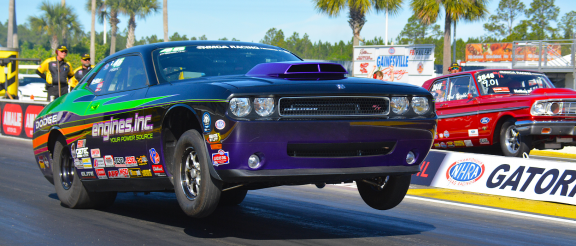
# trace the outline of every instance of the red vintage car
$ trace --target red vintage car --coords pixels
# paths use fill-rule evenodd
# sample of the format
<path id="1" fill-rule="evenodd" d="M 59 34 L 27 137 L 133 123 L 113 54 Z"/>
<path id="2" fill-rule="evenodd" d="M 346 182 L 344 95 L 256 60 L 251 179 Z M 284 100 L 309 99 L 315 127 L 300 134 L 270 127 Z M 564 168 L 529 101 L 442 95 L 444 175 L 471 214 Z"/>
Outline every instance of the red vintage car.
<path id="1" fill-rule="evenodd" d="M 541 149 L 561 149 L 565 146 L 571 146 L 576 145 L 574 138 L 576 130 L 576 90 L 564 88 L 556 88 L 544 74 L 532 71 L 503 69 L 491 69 L 461 72 L 442 76 L 426 81 L 422 86 L 431 92 L 435 98 L 435 105 L 439 119 L 433 147 L 441 149 L 492 145 L 499 148 L 505 156 L 521 156 L 534 148 Z"/>

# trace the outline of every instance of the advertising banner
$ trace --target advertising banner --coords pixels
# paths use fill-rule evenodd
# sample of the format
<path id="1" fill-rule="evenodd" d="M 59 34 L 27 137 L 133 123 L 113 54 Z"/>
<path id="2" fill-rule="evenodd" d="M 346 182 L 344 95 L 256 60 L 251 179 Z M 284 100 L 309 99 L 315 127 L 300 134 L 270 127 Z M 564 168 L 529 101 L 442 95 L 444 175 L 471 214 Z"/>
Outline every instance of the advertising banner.
<path id="1" fill-rule="evenodd" d="M 512 43 L 479 43 L 475 44 L 466 44 L 466 62 L 512 62 L 512 57 L 513 47 Z M 550 60 L 561 55 L 560 45 L 547 45 L 545 49 L 540 49 L 539 45 L 527 45 L 523 46 L 519 46 L 514 52 L 516 61 L 538 61 L 540 54 L 544 57 L 547 55 L 547 60 Z"/>
<path id="2" fill-rule="evenodd" d="M 544 201 L 556 202 L 576 205 L 576 167 L 571 162 L 547 161 L 498 156 L 440 151 L 431 151 L 421 167 L 421 172 L 412 176 L 412 183 L 426 185 L 443 188 L 512 197 Z M 422 177 L 424 173 L 426 177 Z"/>
<path id="3" fill-rule="evenodd" d="M 354 47 L 354 77 L 376 78 L 375 73 L 382 72 L 384 81 L 401 82 L 413 84 L 420 86 L 426 80 L 434 76 L 434 45 L 408 45 L 404 46 L 358 46 Z"/>
<path id="4" fill-rule="evenodd" d="M 32 138 L 34 129 L 34 120 L 48 103 L 43 102 L 23 101 L 13 100 L 0 100 L 0 133 L 3 135 L 24 138 Z"/>

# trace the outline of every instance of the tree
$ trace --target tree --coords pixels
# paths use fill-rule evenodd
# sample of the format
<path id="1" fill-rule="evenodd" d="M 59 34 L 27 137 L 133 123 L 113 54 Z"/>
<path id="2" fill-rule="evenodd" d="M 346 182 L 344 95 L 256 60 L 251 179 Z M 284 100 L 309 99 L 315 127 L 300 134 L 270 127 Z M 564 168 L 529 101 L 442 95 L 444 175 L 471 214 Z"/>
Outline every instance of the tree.
<path id="1" fill-rule="evenodd" d="M 315 7 L 319 12 L 327 14 L 330 17 L 337 17 L 346 8 L 348 8 L 349 14 L 349 20 L 348 22 L 353 32 L 353 45 L 358 46 L 361 39 L 360 33 L 366 21 L 365 15 L 374 8 L 376 12 L 387 11 L 393 14 L 397 13 L 401 7 L 402 0 L 313 0 L 316 6 Z"/>
<path id="2" fill-rule="evenodd" d="M 530 5 L 530 9 L 526 10 L 526 15 L 530 17 L 530 28 L 536 39 L 542 40 L 551 36 L 556 31 L 551 25 L 551 21 L 556 21 L 559 14 L 559 8 L 554 5 L 554 0 L 534 0 Z"/>
<path id="3" fill-rule="evenodd" d="M 517 0 L 501 0 L 496 11 L 496 14 L 490 16 L 488 22 L 484 24 L 484 29 L 489 32 L 496 34 L 495 36 L 499 36 L 503 38 L 512 35 L 514 25 L 514 21 L 522 15 L 525 11 L 525 4 Z"/>
<path id="4" fill-rule="evenodd" d="M 164 38 L 164 42 L 168 42 L 169 41 L 168 34 L 168 15 L 167 4 L 167 0 L 163 0 L 163 22 Z"/>
<path id="5" fill-rule="evenodd" d="M 443 70 L 444 74 L 448 74 L 448 68 L 451 64 L 450 58 L 451 54 L 450 45 L 451 47 L 451 28 L 452 22 L 457 22 L 461 20 L 470 21 L 478 20 L 484 17 L 488 12 L 486 8 L 486 0 L 412 0 L 411 7 L 422 23 L 428 25 L 435 23 L 442 8 L 444 9 L 444 17 L 445 25 L 444 23 Z"/>
<path id="6" fill-rule="evenodd" d="M 568 39 L 576 39 L 576 31 L 575 33 L 576 25 L 576 11 L 570 11 L 563 16 L 558 26 L 564 33 L 564 34 L 563 38 Z"/>
<path id="7" fill-rule="evenodd" d="M 57 4 L 51 4 L 47 1 L 43 1 L 40 6 L 40 10 L 44 13 L 40 17 L 32 16 L 27 20 L 29 21 L 33 30 L 40 34 L 47 34 L 52 37 L 50 41 L 51 49 L 55 50 L 59 43 L 58 37 L 64 29 L 68 30 L 67 34 L 71 35 L 75 33 L 82 33 L 80 24 L 76 21 L 77 17 L 71 8 Z"/>
<path id="8" fill-rule="evenodd" d="M 144 19 L 149 15 L 158 11 L 159 5 L 157 0 L 120 0 L 120 9 L 119 9 L 121 13 L 128 16 L 129 18 L 127 39 L 126 48 L 134 47 L 135 39 L 136 17 L 137 16 L 142 19 Z"/>
<path id="9" fill-rule="evenodd" d="M 396 40 L 398 44 L 414 44 L 421 40 L 431 36 L 435 39 L 439 38 L 442 34 L 440 25 L 424 24 L 418 21 L 418 17 L 414 14 L 409 18 L 407 23 L 399 34 Z"/>
<path id="10" fill-rule="evenodd" d="M 181 35 L 177 32 L 176 32 L 174 33 L 173 34 L 173 35 L 169 37 L 169 41 L 184 41 L 188 40 L 187 35 L 179 36 Z"/>

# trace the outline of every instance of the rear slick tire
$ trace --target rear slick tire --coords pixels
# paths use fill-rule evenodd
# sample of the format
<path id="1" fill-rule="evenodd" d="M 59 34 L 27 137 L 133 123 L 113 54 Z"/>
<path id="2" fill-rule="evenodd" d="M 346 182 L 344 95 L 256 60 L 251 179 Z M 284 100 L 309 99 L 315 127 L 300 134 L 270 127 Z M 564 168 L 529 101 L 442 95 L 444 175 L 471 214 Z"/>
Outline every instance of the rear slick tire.
<path id="1" fill-rule="evenodd" d="M 174 179 L 174 188 L 177 200 L 182 210 L 190 217 L 199 218 L 207 217 L 217 208 L 221 193 L 221 182 L 213 178 L 210 174 L 210 167 L 211 163 L 208 157 L 208 152 L 204 140 L 197 130 L 189 130 L 181 135 L 175 146 L 173 175 Z"/>
<path id="2" fill-rule="evenodd" d="M 399 175 L 397 176 L 385 176 L 367 180 L 370 184 L 362 180 L 357 180 L 356 184 L 361 197 L 367 205 L 375 209 L 382 210 L 387 210 L 396 207 L 404 198 L 408 190 L 411 179 L 411 175 Z M 378 183 L 378 186 L 373 185 Z"/>
<path id="3" fill-rule="evenodd" d="M 500 131 L 500 147 L 503 155 L 506 156 L 519 157 L 523 157 L 523 153 L 529 154 L 531 147 L 531 136 L 521 136 L 516 128 L 514 120 L 508 120 L 502 124 Z"/>
<path id="4" fill-rule="evenodd" d="M 111 206 L 114 202 L 116 198 L 117 192 L 88 192 L 83 185 L 77 172 L 74 165 L 74 162 L 70 154 L 68 147 L 64 144 L 64 140 L 60 139 L 55 143 L 53 155 L 53 163 L 52 167 L 54 184 L 57 195 L 63 206 L 74 209 L 85 208 L 105 208 Z"/>

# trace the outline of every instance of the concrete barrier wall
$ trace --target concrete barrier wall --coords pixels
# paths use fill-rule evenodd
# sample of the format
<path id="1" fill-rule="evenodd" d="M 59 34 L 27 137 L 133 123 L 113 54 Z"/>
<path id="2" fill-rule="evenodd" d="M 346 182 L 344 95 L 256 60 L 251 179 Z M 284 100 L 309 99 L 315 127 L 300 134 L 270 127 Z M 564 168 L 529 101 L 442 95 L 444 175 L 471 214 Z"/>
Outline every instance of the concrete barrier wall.
<path id="1" fill-rule="evenodd" d="M 34 120 L 48 103 L 46 102 L 23 101 L 13 100 L 4 100 L 0 99 L 0 132 L 2 135 L 32 139 L 34 128 Z"/>
<path id="2" fill-rule="evenodd" d="M 421 165 L 421 172 L 412 176 L 412 183 L 421 185 L 489 194 L 512 197 L 544 201 L 556 202 L 576 205 L 576 166 L 570 162 L 530 159 L 455 152 L 436 150 L 432 150 Z"/>

